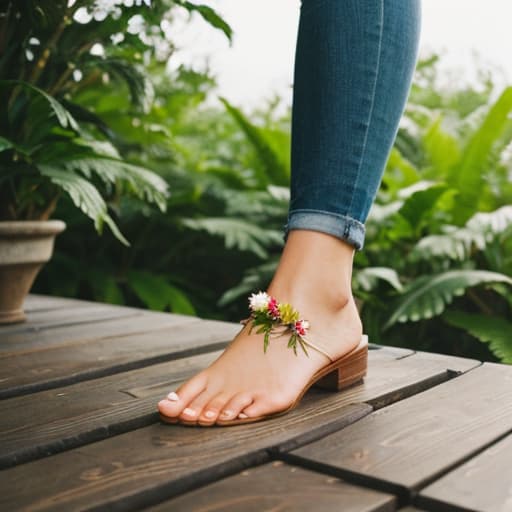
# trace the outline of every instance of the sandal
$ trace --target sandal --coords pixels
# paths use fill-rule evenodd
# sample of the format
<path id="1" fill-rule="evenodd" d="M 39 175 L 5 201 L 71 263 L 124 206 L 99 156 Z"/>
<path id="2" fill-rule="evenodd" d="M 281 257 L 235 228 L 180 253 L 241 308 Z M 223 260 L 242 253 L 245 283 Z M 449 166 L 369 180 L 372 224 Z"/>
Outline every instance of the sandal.
<path id="1" fill-rule="evenodd" d="M 316 372 L 310 379 L 293 402 L 285 409 L 277 412 L 255 417 L 239 417 L 229 420 L 217 419 L 214 425 L 229 426 L 255 422 L 273 418 L 286 414 L 296 407 L 306 392 L 314 385 L 326 390 L 339 391 L 358 383 L 362 382 L 367 373 L 368 347 L 368 336 L 363 334 L 357 346 L 349 352 L 340 357 L 335 359 L 326 351 L 305 337 L 309 328 L 309 322 L 300 318 L 299 314 L 289 303 L 278 303 L 276 299 L 263 292 L 250 295 L 249 300 L 251 315 L 239 323 L 245 324 L 252 323 L 249 333 L 256 327 L 258 333 L 264 333 L 263 351 L 266 351 L 272 338 L 289 335 L 288 346 L 297 354 L 299 348 L 308 356 L 308 348 L 314 349 L 327 357 L 330 362 Z M 196 421 L 187 421 L 166 416 L 160 413 L 161 420 L 167 423 L 200 426 Z"/>

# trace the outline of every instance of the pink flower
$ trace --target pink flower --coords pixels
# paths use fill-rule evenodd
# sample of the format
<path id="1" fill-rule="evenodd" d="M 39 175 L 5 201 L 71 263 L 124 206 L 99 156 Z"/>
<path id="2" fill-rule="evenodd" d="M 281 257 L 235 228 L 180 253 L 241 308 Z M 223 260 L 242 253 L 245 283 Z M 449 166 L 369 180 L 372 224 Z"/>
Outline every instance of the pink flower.
<path id="1" fill-rule="evenodd" d="M 280 313 L 278 308 L 278 304 L 277 300 L 273 297 L 271 297 L 269 301 L 267 306 L 268 310 L 269 313 L 272 318 L 277 319 L 280 317 Z"/>
<path id="2" fill-rule="evenodd" d="M 306 333 L 308 326 L 309 328 L 309 323 L 305 320 L 300 320 L 294 323 L 294 329 L 298 335 L 304 336 Z"/>

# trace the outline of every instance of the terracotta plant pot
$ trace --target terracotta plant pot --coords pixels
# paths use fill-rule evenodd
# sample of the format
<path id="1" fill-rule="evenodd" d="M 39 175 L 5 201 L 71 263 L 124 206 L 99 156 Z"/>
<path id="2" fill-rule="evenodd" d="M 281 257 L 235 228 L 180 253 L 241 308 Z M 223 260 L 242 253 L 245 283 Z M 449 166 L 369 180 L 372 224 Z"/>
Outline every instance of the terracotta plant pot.
<path id="1" fill-rule="evenodd" d="M 55 236 L 65 229 L 65 223 L 58 220 L 48 221 L 0 221 L 0 324 L 6 324 L 24 321 L 25 317 L 22 306 L 23 302 L 31 287 L 40 269 L 52 256 Z"/>

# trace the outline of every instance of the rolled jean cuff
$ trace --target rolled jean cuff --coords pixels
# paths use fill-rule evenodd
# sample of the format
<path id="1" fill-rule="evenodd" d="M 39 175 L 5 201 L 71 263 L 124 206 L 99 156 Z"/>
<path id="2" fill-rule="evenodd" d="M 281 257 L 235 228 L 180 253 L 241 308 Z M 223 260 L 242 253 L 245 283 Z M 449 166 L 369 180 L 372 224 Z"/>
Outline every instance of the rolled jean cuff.
<path id="1" fill-rule="evenodd" d="M 363 249 L 365 234 L 365 227 L 363 223 L 349 216 L 318 210 L 302 209 L 292 211 L 289 213 L 287 222 L 284 227 L 284 240 L 286 241 L 289 231 L 293 229 L 305 229 L 323 232 L 334 236 L 354 246 L 357 251 Z"/>

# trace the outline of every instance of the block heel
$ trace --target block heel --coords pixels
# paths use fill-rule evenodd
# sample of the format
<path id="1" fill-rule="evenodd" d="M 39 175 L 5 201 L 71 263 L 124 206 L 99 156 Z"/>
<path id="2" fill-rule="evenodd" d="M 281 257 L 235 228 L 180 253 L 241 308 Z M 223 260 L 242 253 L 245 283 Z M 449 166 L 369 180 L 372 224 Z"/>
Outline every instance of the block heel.
<path id="1" fill-rule="evenodd" d="M 363 335 L 360 344 L 351 353 L 347 354 L 333 363 L 333 367 L 331 371 L 314 383 L 315 386 L 324 389 L 332 391 L 340 391 L 355 384 L 362 382 L 367 373 L 368 359 L 368 340 L 366 335 Z"/>

